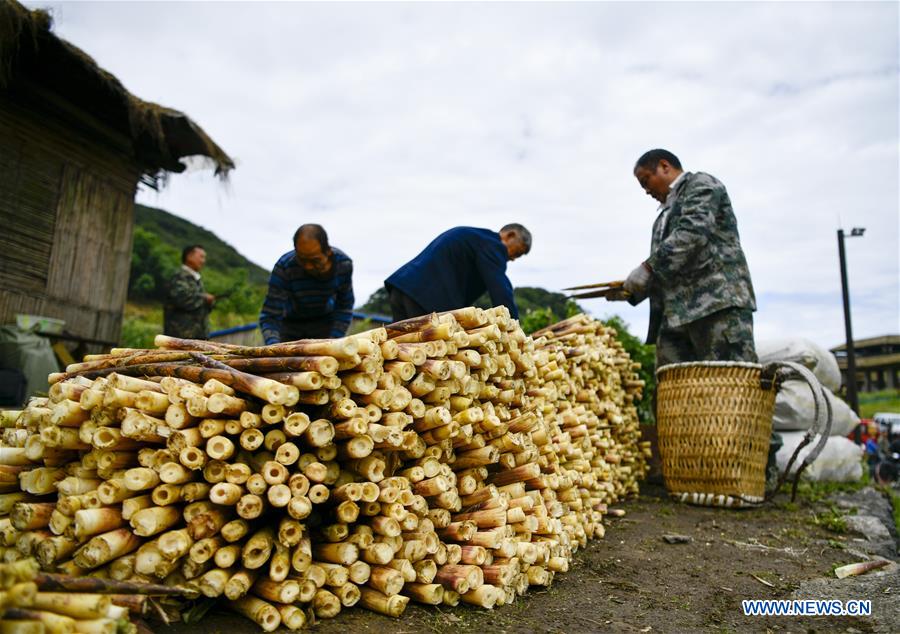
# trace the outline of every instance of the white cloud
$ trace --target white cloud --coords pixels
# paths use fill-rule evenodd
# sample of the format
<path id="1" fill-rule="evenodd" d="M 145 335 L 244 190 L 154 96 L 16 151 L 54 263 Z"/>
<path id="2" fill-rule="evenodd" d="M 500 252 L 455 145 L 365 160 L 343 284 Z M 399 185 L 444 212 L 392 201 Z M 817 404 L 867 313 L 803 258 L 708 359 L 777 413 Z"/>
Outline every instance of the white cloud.
<path id="1" fill-rule="evenodd" d="M 322 222 L 335 243 L 354 258 L 358 303 L 443 229 L 460 223 L 496 227 L 516 219 L 536 234 L 533 253 L 509 266 L 514 284 L 555 288 L 623 276 L 647 254 L 655 204 L 640 191 L 629 172 L 636 157 L 651 146 L 672 148 L 690 168 L 718 175 L 730 189 L 760 303 L 756 319 L 759 334 L 802 334 L 830 347 L 844 339 L 835 235 L 838 224 L 868 227 L 864 238 L 847 241 L 856 335 L 869 336 L 900 330 L 898 254 L 898 5 L 891 3 L 776 3 L 372 4 L 86 3 L 57 3 L 57 32 L 91 54 L 137 95 L 189 112 L 240 163 L 227 193 L 207 174 L 176 175 L 162 194 L 140 193 L 139 201 L 167 209 L 211 229 L 265 268 L 290 247 L 288 236 L 300 222 Z M 592 301 L 584 304 L 598 315 L 619 312 L 642 335 L 648 310 Z"/>

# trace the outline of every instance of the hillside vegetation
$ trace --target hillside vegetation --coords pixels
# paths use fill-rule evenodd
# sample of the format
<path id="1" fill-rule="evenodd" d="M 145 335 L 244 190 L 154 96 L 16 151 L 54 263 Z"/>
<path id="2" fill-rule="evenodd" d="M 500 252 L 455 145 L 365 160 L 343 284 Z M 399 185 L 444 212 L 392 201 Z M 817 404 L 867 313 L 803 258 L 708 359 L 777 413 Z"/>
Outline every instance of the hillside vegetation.
<path id="1" fill-rule="evenodd" d="M 861 392 L 858 396 L 860 410 L 859 414 L 861 418 L 871 418 L 877 413 L 881 412 L 900 413 L 900 390 L 894 389 L 890 389 L 874 392 Z"/>
<path id="2" fill-rule="evenodd" d="M 155 335 L 162 332 L 162 307 L 167 281 L 181 264 L 181 249 L 192 244 L 202 244 L 207 253 L 206 265 L 202 272 L 205 288 L 219 298 L 210 316 L 211 331 L 256 322 L 266 293 L 269 272 L 245 258 L 233 247 L 216 236 L 213 232 L 163 210 L 137 204 L 128 297 L 123 324 L 121 342 L 122 346 L 138 348 L 152 347 Z M 562 294 L 535 287 L 516 287 L 514 294 L 520 313 L 520 321 L 524 331 L 530 333 L 583 311 L 582 307 Z M 652 393 L 654 383 L 654 347 L 641 344 L 640 340 L 628 332 L 627 325 L 617 316 L 605 322 L 615 328 L 624 347 L 641 366 L 639 373 L 647 385 L 646 394 Z M 390 317 L 390 306 L 385 288 L 380 288 L 358 309 L 362 312 Z M 645 398 L 639 409 L 640 419 L 645 422 L 653 421 L 650 398 Z M 474 303 L 480 307 L 490 307 L 489 298 L 485 295 Z M 373 323 L 366 321 L 354 325 L 354 331 L 373 327 Z"/>
<path id="3" fill-rule="evenodd" d="M 136 301 L 161 299 L 165 282 L 180 265 L 181 251 L 186 245 L 201 244 L 207 252 L 206 266 L 203 271 L 204 283 L 208 291 L 218 296 L 230 290 L 229 304 L 222 307 L 231 310 L 241 310 L 242 291 L 264 290 L 268 281 L 269 272 L 241 255 L 237 250 L 208 230 L 160 209 L 136 205 L 134 239 L 129 294 L 129 300 Z"/>
<path id="4" fill-rule="evenodd" d="M 136 204 L 131 268 L 129 281 L 128 298 L 122 332 L 122 344 L 129 347 L 146 347 L 152 345 L 153 337 L 162 331 L 162 306 L 167 282 L 181 264 L 181 251 L 186 245 L 201 244 L 207 252 L 207 262 L 202 272 L 205 289 L 219 298 L 210 316 L 211 328 L 215 330 L 256 321 L 266 292 L 269 273 L 243 256 L 233 247 L 216 236 L 213 232 L 163 210 Z"/>

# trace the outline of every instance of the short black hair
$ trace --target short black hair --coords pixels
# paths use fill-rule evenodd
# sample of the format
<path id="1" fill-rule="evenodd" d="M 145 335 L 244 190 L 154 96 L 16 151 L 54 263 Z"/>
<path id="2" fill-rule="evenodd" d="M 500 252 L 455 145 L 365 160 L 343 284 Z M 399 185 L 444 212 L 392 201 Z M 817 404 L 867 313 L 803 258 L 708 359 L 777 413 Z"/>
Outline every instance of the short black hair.
<path id="1" fill-rule="evenodd" d="M 637 161 L 634 167 L 635 171 L 639 166 L 652 171 L 656 169 L 660 160 L 665 160 L 677 169 L 681 170 L 682 166 L 680 160 L 670 151 L 663 149 L 653 149 L 644 153 Z"/>
<path id="2" fill-rule="evenodd" d="M 898 478 L 898 468 L 893 462 L 883 461 L 877 464 L 875 468 L 875 475 L 878 483 L 888 483 L 895 482 Z"/>
<path id="3" fill-rule="evenodd" d="M 293 244 L 296 246 L 298 239 L 302 236 L 316 240 L 320 246 L 323 253 L 327 253 L 329 249 L 329 245 L 327 233 L 321 225 L 317 224 L 303 224 L 295 232 L 293 238 Z"/>
<path id="4" fill-rule="evenodd" d="M 186 263 L 187 258 L 194 250 L 199 249 L 204 249 L 203 245 L 199 244 L 195 244 L 184 247 L 181 258 L 182 264 Z"/>
<path id="5" fill-rule="evenodd" d="M 518 223 L 510 223 L 505 225 L 501 228 L 500 233 L 510 232 L 514 233 L 525 249 L 525 254 L 530 252 L 532 244 L 532 233 L 525 227 Z"/>

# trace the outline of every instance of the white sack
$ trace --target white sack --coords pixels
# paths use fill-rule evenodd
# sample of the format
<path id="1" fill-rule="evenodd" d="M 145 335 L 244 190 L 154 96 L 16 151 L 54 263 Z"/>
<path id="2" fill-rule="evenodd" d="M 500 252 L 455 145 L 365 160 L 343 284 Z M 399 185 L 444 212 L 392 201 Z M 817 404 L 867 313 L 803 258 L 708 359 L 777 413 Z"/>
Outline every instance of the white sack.
<path id="1" fill-rule="evenodd" d="M 811 392 L 805 381 L 793 380 L 783 384 L 776 398 L 773 420 L 773 426 L 776 431 L 788 431 L 807 430 L 813 425 L 815 418 L 815 403 Z M 844 401 L 838 398 L 828 389 L 823 389 L 826 397 L 831 405 L 833 416 L 831 435 L 836 436 L 848 436 L 861 420 Z"/>
<path id="2" fill-rule="evenodd" d="M 864 452 L 864 448 L 845 437 L 831 436 L 827 440 L 825 445 L 816 460 L 803 471 L 803 479 L 818 482 L 854 482 L 859 480 L 863 473 L 862 459 Z M 804 432 L 784 432 L 782 434 L 784 444 L 775 456 L 780 473 L 784 472 L 791 457 L 804 436 Z M 809 444 L 805 446 L 792 466 L 791 474 L 793 474 L 818 441 L 815 437 Z"/>
<path id="3" fill-rule="evenodd" d="M 764 364 L 774 362 L 792 361 L 800 364 L 811 370 L 822 385 L 832 391 L 836 391 L 840 389 L 842 381 L 840 372 L 836 358 L 831 352 L 804 338 L 795 337 L 791 338 L 766 340 L 757 342 L 756 347 L 760 363 Z"/>

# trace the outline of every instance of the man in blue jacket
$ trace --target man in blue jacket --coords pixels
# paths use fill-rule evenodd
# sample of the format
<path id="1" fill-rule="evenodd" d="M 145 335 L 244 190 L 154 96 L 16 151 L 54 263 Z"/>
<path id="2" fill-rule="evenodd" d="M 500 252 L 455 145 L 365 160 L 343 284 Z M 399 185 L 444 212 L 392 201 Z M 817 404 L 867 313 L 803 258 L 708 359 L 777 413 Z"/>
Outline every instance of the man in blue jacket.
<path id="1" fill-rule="evenodd" d="M 398 321 L 433 312 L 439 312 L 470 306 L 478 297 L 487 291 L 494 306 L 506 305 L 515 319 L 519 316 L 513 295 L 513 288 L 506 274 L 506 263 L 530 252 L 532 242 L 531 233 L 519 223 L 506 224 L 499 232 L 487 229 L 468 227 L 457 227 L 444 232 L 432 241 L 421 253 L 390 276 L 384 283 L 389 294 L 394 321 Z"/>
<path id="2" fill-rule="evenodd" d="M 329 245 L 327 233 L 319 224 L 304 224 L 294 234 L 294 249 L 283 255 L 274 266 L 270 279 L 268 292 L 260 314 L 259 323 L 266 344 L 313 338 L 333 338 L 345 336 L 351 322 L 354 299 L 352 284 L 353 265 L 351 259 L 342 251 Z"/>

